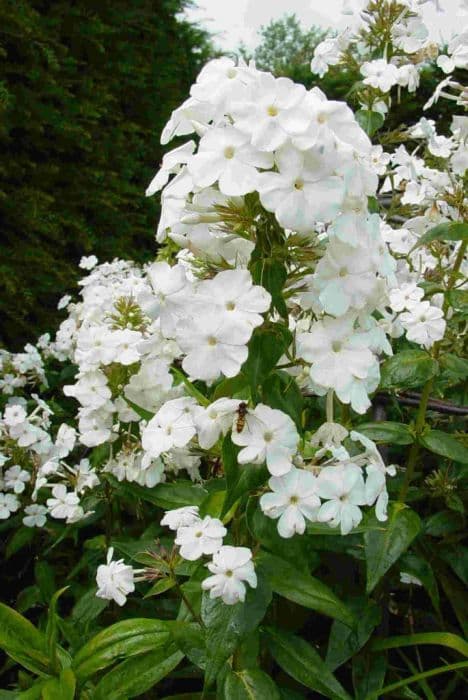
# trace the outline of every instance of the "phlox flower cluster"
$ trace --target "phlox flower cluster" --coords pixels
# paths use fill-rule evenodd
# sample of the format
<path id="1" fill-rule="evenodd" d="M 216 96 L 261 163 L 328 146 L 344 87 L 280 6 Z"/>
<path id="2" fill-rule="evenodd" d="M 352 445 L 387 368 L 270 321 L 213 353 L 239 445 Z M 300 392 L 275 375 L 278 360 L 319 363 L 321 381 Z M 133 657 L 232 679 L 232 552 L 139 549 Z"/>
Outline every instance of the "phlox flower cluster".
<path id="1" fill-rule="evenodd" d="M 415 92 L 419 86 L 421 70 L 429 59 L 433 59 L 437 54 L 437 48 L 430 40 L 428 30 L 421 16 L 421 8 L 427 2 L 418 2 L 414 0 L 401 0 L 398 4 L 390 2 L 373 3 L 363 0 L 353 2 L 347 0 L 343 1 L 343 12 L 347 17 L 348 28 L 336 36 L 328 36 L 316 47 L 310 69 L 321 77 L 328 71 L 329 67 L 347 63 L 347 52 L 353 52 L 359 57 L 361 78 L 366 89 L 362 90 L 362 107 L 384 114 L 388 111 L 390 91 L 396 86 L 405 88 L 410 92 Z M 378 33 L 383 20 L 387 27 L 392 47 L 390 60 L 388 42 L 383 50 L 381 38 Z M 383 52 L 376 56 L 376 47 Z M 443 65 L 449 66 L 450 59 L 446 56 L 447 62 Z"/>
<path id="2" fill-rule="evenodd" d="M 46 524 L 47 516 L 70 523 L 77 522 L 88 515 L 80 502 L 81 496 L 99 484 L 99 479 L 88 459 L 82 459 L 76 464 L 71 465 L 64 461 L 73 452 L 76 442 L 76 430 L 63 422 L 52 439 L 51 430 L 51 410 L 45 402 L 37 397 L 35 409 L 28 413 L 27 402 L 21 397 L 15 397 L 15 401 L 9 401 L 0 418 L 0 519 L 7 519 L 11 514 L 23 511 L 22 523 L 28 527 L 42 527 Z"/>
<path id="3" fill-rule="evenodd" d="M 212 575 L 202 580 L 202 590 L 208 590 L 211 598 L 221 597 L 224 603 L 231 605 L 245 600 L 247 582 L 254 589 L 257 585 L 257 578 L 252 560 L 252 553 L 248 548 L 223 545 L 223 538 L 227 535 L 227 530 L 219 519 L 208 516 L 200 518 L 197 507 L 187 506 L 167 512 L 161 521 L 162 525 L 168 526 L 171 530 L 176 531 L 175 544 L 180 547 L 179 552 L 181 557 L 190 561 L 200 559 L 204 554 L 213 557 L 207 566 Z"/>

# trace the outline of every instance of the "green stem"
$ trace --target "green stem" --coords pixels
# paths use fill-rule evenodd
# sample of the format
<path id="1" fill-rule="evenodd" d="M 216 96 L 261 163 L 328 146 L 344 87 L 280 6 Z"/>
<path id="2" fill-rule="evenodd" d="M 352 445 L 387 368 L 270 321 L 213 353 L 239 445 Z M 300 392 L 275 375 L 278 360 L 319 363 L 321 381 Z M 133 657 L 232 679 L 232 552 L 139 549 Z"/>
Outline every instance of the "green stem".
<path id="1" fill-rule="evenodd" d="M 330 423 L 334 422 L 334 393 L 333 389 L 330 389 L 327 394 L 326 403 L 326 421 Z"/>
<path id="2" fill-rule="evenodd" d="M 178 581 L 177 581 L 175 573 L 172 570 L 172 574 L 175 581 L 175 587 L 178 593 L 192 616 L 195 621 L 204 629 L 205 626 L 201 618 L 196 612 L 193 607 L 191 603 L 183 591 Z"/>
<path id="3" fill-rule="evenodd" d="M 415 425 L 415 439 L 411 447 L 406 468 L 404 481 L 400 490 L 398 501 L 404 502 L 413 476 L 419 455 L 420 447 L 419 440 L 424 430 L 426 412 L 430 395 L 432 390 L 433 382 L 432 377 L 425 385 L 422 392 Z"/>

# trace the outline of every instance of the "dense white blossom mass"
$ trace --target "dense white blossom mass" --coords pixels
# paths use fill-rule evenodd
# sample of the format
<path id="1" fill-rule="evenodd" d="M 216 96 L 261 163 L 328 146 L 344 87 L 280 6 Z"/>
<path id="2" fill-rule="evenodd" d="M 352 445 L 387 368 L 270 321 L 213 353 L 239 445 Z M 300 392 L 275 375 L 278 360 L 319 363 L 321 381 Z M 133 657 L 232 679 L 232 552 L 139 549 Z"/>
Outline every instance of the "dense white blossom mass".
<path id="1" fill-rule="evenodd" d="M 412 150 L 403 145 L 388 153 L 374 146 L 347 104 L 329 100 L 318 87 L 310 89 L 256 69 L 255 64 L 218 57 L 203 68 L 186 102 L 174 111 L 161 137 L 164 145 L 177 136 L 191 139 L 167 153 L 146 194 L 161 192 L 162 211 L 156 237 L 161 246 L 156 262 L 142 266 L 119 260 L 98 265 L 94 255 L 82 259 L 81 299 L 63 298 L 58 305 L 69 313 L 53 340 L 47 335 L 17 355 L 1 350 L 0 388 L 7 400 L 0 422 L 0 520 L 20 512 L 25 527 L 46 527 L 51 518 L 73 524 L 90 516 L 86 498 L 108 478 L 150 489 L 184 471 L 192 481 L 201 481 L 207 463 L 219 463 L 223 441 L 229 442 L 240 470 L 268 470 L 259 502 L 264 515 L 275 520 L 281 538 L 304 533 L 311 523 L 327 524 L 345 535 L 361 522 L 365 508 L 374 507 L 378 520 L 385 520 L 388 498 L 386 480 L 396 469 L 385 465 L 373 441 L 335 422 L 333 400 L 361 415 L 368 410 L 380 379 L 380 364 L 392 351 L 392 339 L 406 335 L 407 344 L 428 350 L 444 337 L 448 310 L 439 294 L 428 292 L 425 281 L 433 271 L 450 268 L 461 247 L 455 242 L 442 248 L 438 259 L 418 242 L 434 224 L 459 221 L 458 209 L 450 201 L 467 168 L 468 116 L 454 117 L 451 136 L 438 135 L 434 122 L 423 117 L 407 134 L 409 140 L 424 145 L 433 158 L 428 165 L 418 147 Z M 191 503 L 167 512 L 161 523 L 173 531 L 180 556 L 190 561 L 212 556 L 203 588 L 229 605 L 242 600 L 257 581 L 250 549 L 231 545 L 227 518 L 203 514 Z M 419 3 L 409 1 L 391 31 L 396 53 L 362 62 L 361 75 L 367 98 L 362 109 L 385 115 L 393 86 L 417 89 L 420 69 L 430 54 L 427 31 L 416 12 Z M 256 344 L 270 337 L 267 353 L 273 352 L 272 328 L 280 328 L 287 339 L 269 370 L 279 368 L 300 394 L 327 398 L 327 421 L 312 435 L 295 417 L 263 397 Z M 77 406 L 76 425 L 57 425 L 53 407 L 33 393 L 28 402 L 21 393 L 29 385 L 46 388 L 45 361 L 74 364 L 63 392 Z M 98 567 L 98 595 L 123 604 L 134 588 L 133 571 L 109 551 L 107 564 Z M 350 30 L 317 46 L 311 68 L 320 75 L 339 62 L 357 36 Z M 399 227 L 368 204 L 390 193 L 415 212 Z M 437 65 L 446 73 L 467 65 L 466 32 L 451 42 Z M 107 448 L 103 462 L 95 462 L 93 448 Z M 448 78 L 435 99 L 453 86 Z"/>

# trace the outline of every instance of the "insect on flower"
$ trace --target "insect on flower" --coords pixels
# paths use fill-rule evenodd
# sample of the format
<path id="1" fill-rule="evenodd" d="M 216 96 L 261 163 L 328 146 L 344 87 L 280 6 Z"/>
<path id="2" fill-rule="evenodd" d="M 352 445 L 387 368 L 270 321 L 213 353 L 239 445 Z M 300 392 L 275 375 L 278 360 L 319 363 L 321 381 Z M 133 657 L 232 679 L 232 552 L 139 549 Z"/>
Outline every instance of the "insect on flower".
<path id="1" fill-rule="evenodd" d="M 247 413 L 249 408 L 245 402 L 240 402 L 237 411 L 236 428 L 236 432 L 238 433 L 242 432 L 245 426 Z"/>

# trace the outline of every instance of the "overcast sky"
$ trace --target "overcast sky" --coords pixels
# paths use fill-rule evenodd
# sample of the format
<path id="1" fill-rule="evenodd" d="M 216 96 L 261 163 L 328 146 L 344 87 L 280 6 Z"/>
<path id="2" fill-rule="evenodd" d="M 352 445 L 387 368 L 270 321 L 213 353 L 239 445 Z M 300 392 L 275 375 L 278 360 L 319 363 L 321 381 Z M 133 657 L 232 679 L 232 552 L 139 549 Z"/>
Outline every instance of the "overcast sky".
<path id="1" fill-rule="evenodd" d="M 194 0 L 198 8 L 186 12 L 189 18 L 199 21 L 215 35 L 218 46 L 227 51 L 236 49 L 242 39 L 249 49 L 254 49 L 258 42 L 258 31 L 262 25 L 268 24 L 272 19 L 277 19 L 286 13 L 295 13 L 305 28 L 317 23 L 324 28 L 343 28 L 346 24 L 346 18 L 341 14 L 342 0 Z M 449 39 L 454 31 L 459 29 L 464 19 L 457 18 L 458 0 L 438 0 L 444 11 L 439 13 L 431 2 L 423 9 L 426 23 L 434 40 Z"/>

